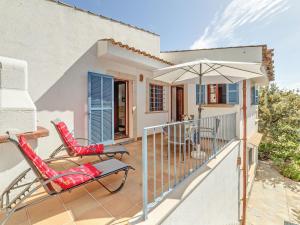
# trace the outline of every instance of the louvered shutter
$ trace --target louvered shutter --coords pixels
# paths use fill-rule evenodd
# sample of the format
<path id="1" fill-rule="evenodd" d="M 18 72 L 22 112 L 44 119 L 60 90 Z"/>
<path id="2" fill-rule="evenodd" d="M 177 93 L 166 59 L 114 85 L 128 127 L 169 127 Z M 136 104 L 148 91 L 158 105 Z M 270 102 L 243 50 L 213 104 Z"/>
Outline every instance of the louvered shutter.
<path id="1" fill-rule="evenodd" d="M 235 84 L 229 84 L 227 85 L 228 93 L 228 104 L 239 104 L 239 84 L 237 83 L 233 83 Z"/>
<path id="2" fill-rule="evenodd" d="M 201 94 L 200 96 L 199 84 L 196 84 L 196 104 L 198 105 L 200 101 L 200 97 L 201 99 L 201 104 L 204 104 L 205 102 L 205 85 L 201 85 Z"/>
<path id="3" fill-rule="evenodd" d="M 256 86 L 252 86 L 251 89 L 251 101 L 252 105 L 258 105 L 259 99 L 258 92 L 258 88 Z"/>
<path id="4" fill-rule="evenodd" d="M 93 73 L 88 73 L 88 96 L 89 118 L 89 137 L 93 143 L 98 143 L 111 144 L 113 141 L 113 81 L 112 77 L 104 75 Z"/>

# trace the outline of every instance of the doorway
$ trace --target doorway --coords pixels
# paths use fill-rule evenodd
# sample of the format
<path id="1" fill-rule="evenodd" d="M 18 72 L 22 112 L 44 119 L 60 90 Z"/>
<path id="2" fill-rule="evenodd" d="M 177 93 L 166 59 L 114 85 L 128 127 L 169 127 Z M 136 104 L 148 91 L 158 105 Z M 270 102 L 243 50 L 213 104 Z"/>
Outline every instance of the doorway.
<path id="1" fill-rule="evenodd" d="M 115 140 L 124 138 L 128 137 L 128 81 L 122 80 L 114 80 L 114 138 Z"/>
<path id="2" fill-rule="evenodd" d="M 172 89 L 172 96 L 171 105 L 172 110 L 171 111 L 171 115 L 172 121 L 180 121 L 183 119 L 184 111 L 184 90 L 183 86 L 173 86 Z"/>

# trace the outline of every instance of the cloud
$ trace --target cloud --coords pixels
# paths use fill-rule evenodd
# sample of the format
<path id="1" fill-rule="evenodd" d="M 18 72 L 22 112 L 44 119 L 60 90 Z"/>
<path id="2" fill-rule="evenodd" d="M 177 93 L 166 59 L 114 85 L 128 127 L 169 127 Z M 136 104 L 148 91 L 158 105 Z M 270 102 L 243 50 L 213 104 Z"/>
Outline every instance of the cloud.
<path id="1" fill-rule="evenodd" d="M 288 4 L 288 0 L 231 0 L 231 2 L 227 5 L 223 11 L 219 11 L 215 14 L 214 18 L 210 24 L 206 27 L 201 37 L 192 44 L 191 49 L 199 48 L 203 48 L 216 47 L 220 42 L 224 42 L 229 43 L 235 40 L 234 36 L 238 29 L 244 26 L 262 21 L 267 22 L 270 18 L 279 14 L 285 11 L 289 8 Z"/>

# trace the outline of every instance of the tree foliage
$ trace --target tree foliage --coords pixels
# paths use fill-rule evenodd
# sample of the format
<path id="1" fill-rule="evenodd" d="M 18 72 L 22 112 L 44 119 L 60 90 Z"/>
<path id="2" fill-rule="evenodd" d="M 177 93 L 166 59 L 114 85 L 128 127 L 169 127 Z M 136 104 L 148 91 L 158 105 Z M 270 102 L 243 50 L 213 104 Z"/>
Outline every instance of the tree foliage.
<path id="1" fill-rule="evenodd" d="M 263 139 L 259 147 L 259 157 L 262 159 L 272 159 L 283 175 L 295 180 L 300 181 L 300 96 L 297 92 L 284 90 L 279 89 L 274 83 L 269 86 L 265 87 L 260 90 L 259 107 L 259 130 L 263 135 Z"/>

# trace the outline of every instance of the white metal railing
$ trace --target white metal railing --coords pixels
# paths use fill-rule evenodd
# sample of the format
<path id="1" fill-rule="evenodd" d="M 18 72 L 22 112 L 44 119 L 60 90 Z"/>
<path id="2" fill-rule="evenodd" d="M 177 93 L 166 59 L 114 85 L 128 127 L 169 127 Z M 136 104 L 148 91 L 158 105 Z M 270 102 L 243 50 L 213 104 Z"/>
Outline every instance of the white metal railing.
<path id="1" fill-rule="evenodd" d="M 211 117 L 202 118 L 199 120 L 194 120 L 171 123 L 148 127 L 145 127 L 143 132 L 142 147 L 143 184 L 143 219 L 147 218 L 148 211 L 158 203 L 179 183 L 193 172 L 205 164 L 211 159 L 215 157 L 222 148 L 232 140 L 236 138 L 236 113 Z"/>

